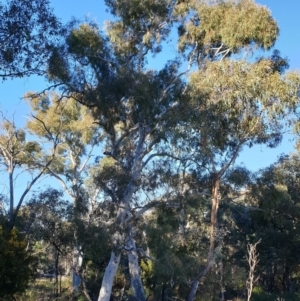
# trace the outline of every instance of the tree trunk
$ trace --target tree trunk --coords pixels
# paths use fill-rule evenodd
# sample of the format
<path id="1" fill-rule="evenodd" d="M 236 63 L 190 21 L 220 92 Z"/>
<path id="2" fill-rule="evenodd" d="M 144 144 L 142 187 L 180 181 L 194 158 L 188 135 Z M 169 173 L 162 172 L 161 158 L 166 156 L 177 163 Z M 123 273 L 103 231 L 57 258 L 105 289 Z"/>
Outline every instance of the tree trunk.
<path id="1" fill-rule="evenodd" d="M 131 284 L 136 300 L 143 301 L 147 300 L 146 299 L 145 294 L 143 286 L 141 279 L 141 274 L 138 260 L 138 256 L 134 239 L 130 234 L 126 239 L 126 247 L 128 254 L 129 272 L 130 274 Z"/>
<path id="2" fill-rule="evenodd" d="M 98 297 L 98 301 L 109 301 L 111 295 L 114 278 L 117 272 L 119 266 L 121 255 L 121 249 L 124 245 L 124 238 L 122 233 L 120 233 L 121 229 L 123 230 L 123 224 L 126 212 L 125 208 L 126 208 L 125 204 L 121 202 L 116 221 L 120 228 L 119 231 L 115 232 L 112 238 L 112 242 L 113 248 L 111 254 L 110 260 L 106 268 L 102 281 L 100 292 Z"/>
<path id="3" fill-rule="evenodd" d="M 10 202 L 9 219 L 11 227 L 12 229 L 14 222 L 14 190 L 13 173 L 13 169 L 11 166 L 9 169 L 9 178 L 10 196 Z"/>
<path id="4" fill-rule="evenodd" d="M 81 280 L 80 271 L 82 267 L 83 259 L 83 255 L 80 246 L 76 246 L 76 247 L 73 252 L 73 260 L 72 279 L 72 288 L 73 292 L 77 291 L 81 283 Z"/>
<path id="5" fill-rule="evenodd" d="M 119 265 L 121 255 L 120 251 L 121 247 L 124 247 L 124 239 L 123 232 L 129 224 L 125 220 L 126 216 L 130 210 L 130 203 L 137 184 L 140 179 L 142 167 L 143 149 L 145 138 L 145 130 L 143 125 L 139 125 L 139 138 L 136 147 L 134 162 L 131 171 L 131 180 L 124 191 L 123 197 L 119 204 L 119 211 L 116 220 L 116 224 L 120 227 L 121 233 L 117 231 L 114 235 L 113 240 L 113 247 L 109 264 L 106 268 L 101 287 L 98 301 L 109 301 L 110 299 L 112 289 L 113 281 Z M 146 300 L 140 276 L 137 254 L 132 257 L 128 258 L 131 263 L 132 267 L 131 269 L 133 278 L 131 281 L 133 288 L 137 290 L 134 293 L 142 297 L 144 299 L 136 299 L 140 301 Z M 134 248 L 136 250 L 135 244 L 133 240 Z"/>
<path id="6" fill-rule="evenodd" d="M 58 283 L 59 267 L 59 255 L 60 255 L 58 250 L 56 248 L 55 253 L 55 297 L 58 297 L 58 292 L 59 292 L 58 288 L 59 282 Z"/>
<path id="7" fill-rule="evenodd" d="M 213 262 L 208 262 L 204 269 L 199 273 L 192 283 L 190 293 L 188 297 L 187 301 L 193 301 L 195 299 L 196 295 L 200 280 L 205 277 L 208 272 L 209 272 L 213 264 Z"/>
<path id="8" fill-rule="evenodd" d="M 121 253 L 119 252 L 115 252 L 114 249 L 111 253 L 111 255 L 109 263 L 106 268 L 101 287 L 98 299 L 98 301 L 109 301 L 110 299 L 114 278 L 118 268 L 120 261 Z"/>
<path id="9" fill-rule="evenodd" d="M 190 293 L 188 297 L 188 301 L 194 301 L 195 299 L 200 280 L 205 277 L 210 270 L 214 263 L 214 254 L 216 238 L 216 232 L 218 224 L 217 216 L 219 204 L 219 198 L 218 198 L 220 182 L 220 175 L 218 174 L 214 174 L 212 178 L 212 202 L 211 215 L 210 238 L 210 244 L 208 254 L 207 263 L 204 269 L 201 271 L 199 273 L 194 280 L 191 287 Z"/>

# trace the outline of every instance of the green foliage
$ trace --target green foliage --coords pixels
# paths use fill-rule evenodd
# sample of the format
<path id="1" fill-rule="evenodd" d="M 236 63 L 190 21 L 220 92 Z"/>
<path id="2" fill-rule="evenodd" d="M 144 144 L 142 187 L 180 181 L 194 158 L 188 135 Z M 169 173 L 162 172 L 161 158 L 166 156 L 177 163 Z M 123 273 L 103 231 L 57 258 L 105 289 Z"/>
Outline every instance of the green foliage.
<path id="1" fill-rule="evenodd" d="M 245 167 L 237 166 L 227 171 L 227 175 L 226 173 L 226 183 L 233 185 L 237 188 L 241 188 L 246 186 L 247 185 L 251 182 L 251 175 L 248 170 Z"/>
<path id="2" fill-rule="evenodd" d="M 60 54 L 59 48 L 55 47 L 52 50 L 48 60 L 48 69 L 47 71 L 49 80 L 55 80 L 56 78 L 60 78 L 66 81 L 70 79 L 68 71 L 68 66 L 66 61 Z"/>
<path id="3" fill-rule="evenodd" d="M 92 27 L 87 24 L 83 24 L 77 29 L 72 30 L 66 41 L 70 52 L 75 54 L 79 56 L 86 57 L 99 56 L 100 52 L 103 47 L 103 43 L 96 29 Z"/>
<path id="4" fill-rule="evenodd" d="M 13 296 L 18 293 L 18 294 L 23 292 L 27 289 L 30 280 L 32 280 L 36 272 L 36 259 L 30 252 L 27 247 L 27 242 L 16 228 L 9 230 L 2 220 L 0 227 L 0 296 L 1 300 L 13 300 Z"/>
<path id="5" fill-rule="evenodd" d="M 118 1 L 105 0 L 112 14 L 117 17 L 117 22 L 107 22 L 108 36 L 113 45 L 115 51 L 119 55 L 132 56 L 130 55 L 140 56 L 136 59 L 141 60 L 141 51 L 144 52 L 149 50 L 154 53 L 157 53 L 161 51 L 160 42 L 166 39 L 170 30 L 170 26 L 172 22 L 170 13 L 173 5 L 172 1 L 168 0 L 158 1 L 160 0 L 150 1 L 151 0 L 141 1 L 136 0 L 127 2 L 116 0 Z M 136 61 L 140 65 L 141 61 Z"/>
<path id="6" fill-rule="evenodd" d="M 35 165 L 35 162 L 37 162 L 40 156 L 41 148 L 39 144 L 35 141 L 27 141 L 26 136 L 26 130 L 16 127 L 15 123 L 4 118 L 0 126 L 0 155 L 4 160 L 6 164 L 7 169 L 13 169 L 14 167 L 29 166 Z"/>
<path id="7" fill-rule="evenodd" d="M 52 11 L 49 5 L 49 1 L 41 0 L 25 0 L 21 2 L 17 0 L 11 0 L 9 1 L 1 1 L 0 8 L 0 13 L 2 17 L 0 21 L 0 39 L 1 43 L 0 60 L 0 76 L 4 79 L 11 77 L 20 77 L 33 74 L 42 74 L 42 66 L 49 56 L 52 43 L 61 35 L 61 25 Z"/>
<path id="8" fill-rule="evenodd" d="M 195 12 L 191 19 L 186 24 L 182 30 L 180 41 L 180 48 L 184 48 L 185 45 L 196 45 L 198 49 L 204 48 L 204 51 L 210 51 L 211 47 L 219 48 L 219 53 L 227 51 L 233 53 L 239 52 L 243 48 L 249 46 L 255 46 L 267 49 L 271 48 L 274 44 L 278 36 L 279 30 L 275 20 L 271 17 L 270 12 L 267 8 L 256 4 L 253 0 L 227 1 L 219 0 L 211 4 L 206 1 L 191 1 L 191 5 Z"/>
<path id="9" fill-rule="evenodd" d="M 66 252 L 68 247 L 72 246 L 72 231 L 70 223 L 68 220 L 72 211 L 72 206 L 69 202 L 62 199 L 64 193 L 50 188 L 45 191 L 33 196 L 27 205 L 27 209 L 30 213 L 30 218 L 27 222 L 31 223 L 31 231 L 33 231 L 35 238 L 38 241 L 42 240 L 54 245 L 61 252 Z M 24 212 L 25 216 L 26 212 Z"/>
<path id="10" fill-rule="evenodd" d="M 238 117 L 240 113 L 249 117 L 260 110 L 265 110 L 265 114 L 278 114 L 282 112 L 285 107 L 293 104 L 297 97 L 294 94 L 295 100 L 289 99 L 291 86 L 290 73 L 283 77 L 276 70 L 272 61 L 266 59 L 251 63 L 243 61 L 234 61 L 227 59 L 220 62 L 216 61 L 207 64 L 204 70 L 194 72 L 191 77 L 191 82 L 192 95 L 197 94 L 200 100 L 209 97 L 208 101 L 208 108 L 213 108 L 214 104 L 221 110 L 228 111 L 229 117 L 235 117 L 240 119 L 244 116 Z M 240 128 L 244 128 L 244 123 L 242 123 Z M 256 120 L 255 118 L 252 123 L 252 127 Z M 263 107 L 259 108 L 259 102 Z M 240 122 L 246 122 L 242 119 Z M 251 125 L 251 119 L 249 123 Z"/>
<path id="11" fill-rule="evenodd" d="M 74 99 L 70 99 L 64 103 L 60 103 L 58 95 L 54 93 L 47 95 L 37 95 L 33 93 L 28 93 L 26 96 L 32 108 L 32 111 L 37 115 L 32 120 L 28 121 L 27 126 L 30 131 L 40 137 L 46 137 L 50 139 L 50 134 L 54 137 L 60 138 L 61 142 L 68 144 L 79 144 L 78 148 L 84 149 L 83 144 L 90 144 L 94 138 L 93 135 L 95 131 L 95 125 L 93 124 L 93 120 L 88 109 L 78 104 Z M 63 149 L 63 145 L 59 147 L 62 152 Z"/>
<path id="12" fill-rule="evenodd" d="M 253 291 L 253 296 L 252 294 L 251 300 L 256 301 L 271 301 L 275 300 L 282 301 L 297 301 L 299 298 L 299 294 L 297 293 L 287 293 L 283 294 L 269 293 L 263 292 L 263 290 L 262 289 L 258 289 L 255 287 Z"/>
<path id="13" fill-rule="evenodd" d="M 292 283 L 299 281 L 299 268 L 297 263 L 300 259 L 298 253 L 299 246 L 298 223 L 300 213 L 299 198 L 296 192 L 298 188 L 299 182 L 296 175 L 299 172 L 298 155 L 294 155 L 290 157 L 283 157 L 278 163 L 263 171 L 258 179 L 256 184 L 252 188 L 253 198 L 252 202 L 256 202 L 259 209 L 251 214 L 252 218 L 252 227 L 256 235 L 262 238 L 262 244 L 257 248 L 260 255 L 260 259 L 259 272 L 264 275 L 261 279 L 265 285 L 264 289 L 277 292 L 287 292 L 291 287 Z"/>
<path id="14" fill-rule="evenodd" d="M 162 295 L 166 298 L 175 295 L 185 299 L 189 290 L 187 283 L 197 271 L 198 266 L 204 264 L 203 259 L 207 250 L 207 239 L 204 237 L 208 230 L 201 217 L 201 212 L 205 206 L 205 200 L 195 196 L 186 199 L 182 204 L 173 208 L 172 204 L 168 207 L 163 206 L 157 209 L 147 216 L 145 228 L 147 240 L 147 246 L 151 255 L 156 261 L 146 260 L 141 261 L 142 274 L 145 285 L 154 300 L 160 299 Z M 174 200 L 175 205 L 181 199 Z"/>

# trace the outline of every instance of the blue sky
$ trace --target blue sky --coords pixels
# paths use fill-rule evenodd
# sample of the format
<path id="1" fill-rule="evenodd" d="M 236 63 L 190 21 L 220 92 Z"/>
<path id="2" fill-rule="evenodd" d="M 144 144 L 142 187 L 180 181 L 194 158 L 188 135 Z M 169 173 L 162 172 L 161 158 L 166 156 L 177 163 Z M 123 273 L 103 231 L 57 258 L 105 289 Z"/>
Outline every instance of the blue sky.
<path id="1" fill-rule="evenodd" d="M 271 10 L 273 16 L 277 22 L 279 26 L 280 30 L 280 35 L 275 47 L 279 49 L 283 55 L 286 55 L 290 61 L 290 65 L 291 69 L 300 69 L 300 30 L 299 24 L 300 2 L 299 0 L 288 0 L 284 1 L 280 0 L 258 0 L 256 2 L 266 6 Z"/>
<path id="2" fill-rule="evenodd" d="M 299 24 L 300 0 L 289 0 L 285 1 L 279 0 L 257 0 L 256 2 L 266 6 L 270 9 L 280 28 L 280 35 L 275 47 L 281 51 L 282 55 L 289 57 L 290 69 L 296 69 L 300 70 L 300 29 Z M 34 77 L 14 80 L 8 80 L 0 84 L 0 108 L 9 119 L 13 117 L 18 124 L 24 124 L 28 112 L 28 108 L 21 99 L 24 94 L 29 91 L 38 90 L 43 88 L 45 84 L 42 78 Z M 109 19 L 109 14 L 105 11 L 105 7 L 102 0 L 74 0 L 70 1 L 54 0 L 50 0 L 51 4 L 55 12 L 64 22 L 70 20 L 71 15 L 84 20 L 85 16 L 98 22 L 102 26 L 105 19 Z M 254 147 L 250 150 L 245 150 L 239 158 L 237 162 L 244 162 L 246 166 L 252 170 L 256 170 L 261 167 L 265 167 L 276 161 L 278 155 L 282 153 L 288 153 L 293 151 L 293 141 L 290 141 L 290 137 L 287 135 L 280 147 L 271 150 L 263 147 Z M 163 54 L 168 56 L 167 51 Z"/>

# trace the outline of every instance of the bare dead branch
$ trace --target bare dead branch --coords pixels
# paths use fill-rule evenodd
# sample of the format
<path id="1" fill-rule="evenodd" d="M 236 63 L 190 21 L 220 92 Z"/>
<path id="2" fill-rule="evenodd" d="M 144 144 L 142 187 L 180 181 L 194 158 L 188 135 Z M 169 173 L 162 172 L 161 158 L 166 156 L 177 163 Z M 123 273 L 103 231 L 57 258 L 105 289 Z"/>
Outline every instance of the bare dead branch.
<path id="1" fill-rule="evenodd" d="M 248 244 L 247 247 L 248 254 L 247 258 L 249 266 L 249 274 L 248 278 L 246 282 L 247 294 L 247 301 L 250 301 L 251 296 L 254 284 L 258 281 L 259 277 L 255 278 L 255 269 L 259 261 L 258 256 L 259 258 L 259 254 L 257 252 L 257 245 L 261 242 L 261 238 L 259 241 L 254 244 Z"/>

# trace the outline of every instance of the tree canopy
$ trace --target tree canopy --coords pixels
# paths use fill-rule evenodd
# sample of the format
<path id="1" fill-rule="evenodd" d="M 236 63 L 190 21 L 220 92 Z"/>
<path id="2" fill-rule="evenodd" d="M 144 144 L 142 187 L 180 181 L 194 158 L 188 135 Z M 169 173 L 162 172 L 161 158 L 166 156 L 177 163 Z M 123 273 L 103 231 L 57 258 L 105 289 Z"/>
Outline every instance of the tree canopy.
<path id="1" fill-rule="evenodd" d="M 41 74 L 44 72 L 44 64 L 48 57 L 51 49 L 62 32 L 60 23 L 55 15 L 49 5 L 49 1 L 40 0 L 24 1 L 11 0 L 0 3 L 0 12 L 2 17 L 0 23 L 0 42 L 1 46 L 0 57 L 0 75 L 2 79 L 14 77 L 21 77 L 26 75 Z"/>

